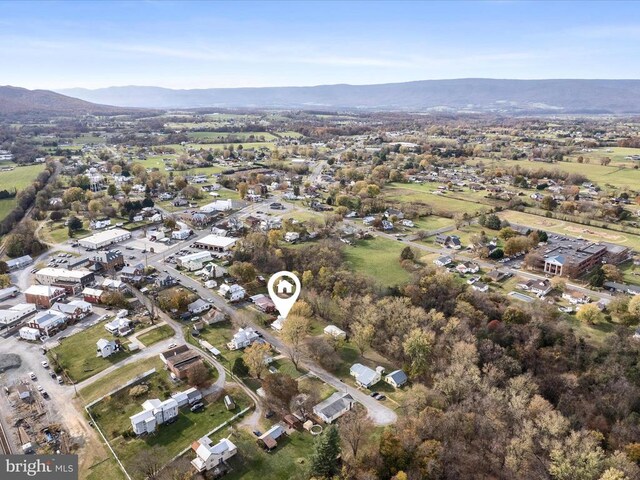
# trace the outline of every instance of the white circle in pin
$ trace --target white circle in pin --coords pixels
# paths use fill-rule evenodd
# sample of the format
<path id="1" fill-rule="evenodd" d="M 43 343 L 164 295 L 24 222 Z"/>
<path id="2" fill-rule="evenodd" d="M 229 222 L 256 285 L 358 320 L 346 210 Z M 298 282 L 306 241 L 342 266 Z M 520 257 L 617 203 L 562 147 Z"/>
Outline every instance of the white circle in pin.
<path id="1" fill-rule="evenodd" d="M 287 271 L 281 271 L 271 276 L 268 282 L 268 292 L 280 315 L 285 320 L 299 296 L 301 291 L 301 284 L 297 276 L 291 272 Z"/>

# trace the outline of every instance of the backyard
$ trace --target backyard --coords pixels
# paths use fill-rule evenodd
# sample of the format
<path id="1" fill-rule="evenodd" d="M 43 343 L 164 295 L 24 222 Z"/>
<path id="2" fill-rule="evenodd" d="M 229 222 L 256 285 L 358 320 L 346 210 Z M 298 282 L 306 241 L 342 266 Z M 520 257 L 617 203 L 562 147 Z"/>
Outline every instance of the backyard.
<path id="1" fill-rule="evenodd" d="M 124 349 L 106 358 L 96 356 L 96 342 L 102 338 L 109 340 L 115 338 L 105 330 L 104 326 L 106 322 L 102 322 L 87 329 L 61 340 L 59 345 L 47 353 L 53 365 L 59 365 L 73 381 L 79 382 L 96 374 L 112 365 L 117 363 L 130 355 L 126 348 L 127 340 L 122 338 Z"/>
<path id="2" fill-rule="evenodd" d="M 176 421 L 169 425 L 159 425 L 155 433 L 140 437 L 127 438 L 132 426 L 129 417 L 141 411 L 141 404 L 148 399 L 153 398 L 166 399 L 174 392 L 190 388 L 187 384 L 181 382 L 177 384 L 169 378 L 168 371 L 160 370 L 138 383 L 149 388 L 144 394 L 136 397 L 131 396 L 131 387 L 126 388 L 100 401 L 91 408 L 91 413 L 130 474 L 137 478 L 133 468 L 137 455 L 146 448 L 159 447 L 156 452 L 163 462 L 167 462 L 173 457 L 189 446 L 193 442 L 226 421 L 252 403 L 240 389 L 233 389 L 228 392 L 233 396 L 236 407 L 233 411 L 227 410 L 221 396 L 210 402 L 205 402 L 205 408 L 199 412 L 192 412 L 186 407 L 181 409 Z"/>

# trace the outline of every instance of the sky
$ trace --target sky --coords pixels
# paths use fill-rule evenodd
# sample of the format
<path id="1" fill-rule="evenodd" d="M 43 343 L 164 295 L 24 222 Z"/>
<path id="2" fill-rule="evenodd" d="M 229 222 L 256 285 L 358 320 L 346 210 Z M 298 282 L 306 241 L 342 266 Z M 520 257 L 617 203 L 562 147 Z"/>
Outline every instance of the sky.
<path id="1" fill-rule="evenodd" d="M 439 2 L 331 1 L 242 2 L 106 1 L 0 1 L 0 85 L 50 89 L 139 85 L 178 88 L 297 86 L 344 83 L 363 84 L 474 77 L 519 79 L 578 78 L 640 79 L 640 2 L 464 1 Z"/>

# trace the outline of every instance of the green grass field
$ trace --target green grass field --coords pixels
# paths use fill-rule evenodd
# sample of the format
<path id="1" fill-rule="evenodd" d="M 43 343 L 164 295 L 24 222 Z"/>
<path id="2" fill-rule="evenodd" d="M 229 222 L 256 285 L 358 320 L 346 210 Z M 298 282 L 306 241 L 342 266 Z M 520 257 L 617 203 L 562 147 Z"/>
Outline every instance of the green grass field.
<path id="1" fill-rule="evenodd" d="M 10 171 L 4 171 L 0 172 L 0 189 L 5 189 L 10 190 L 15 189 L 20 190 L 30 185 L 37 176 L 44 168 L 44 164 L 37 164 L 39 165 L 19 166 Z"/>
<path id="2" fill-rule="evenodd" d="M 83 331 L 73 335 L 61 341 L 60 345 L 49 351 L 48 355 L 52 361 L 52 365 L 59 364 L 67 373 L 72 380 L 79 382 L 96 374 L 130 355 L 126 350 L 114 354 L 106 358 L 96 357 L 96 343 L 101 337 L 108 340 L 114 337 L 106 331 L 104 327 L 106 322 L 102 322 Z M 125 339 L 122 343 L 126 343 Z"/>
<path id="3" fill-rule="evenodd" d="M 35 165 L 20 167 L 16 166 L 13 170 L 0 172 L 0 190 L 6 190 L 11 191 L 14 189 L 21 190 L 30 185 L 40 172 L 44 169 L 44 165 Z M 16 198 L 0 199 L 0 220 L 5 218 L 16 206 Z M 5 164 L 13 166 L 14 164 Z"/>
<path id="4" fill-rule="evenodd" d="M 137 337 L 138 340 L 143 343 L 147 347 L 174 335 L 174 330 L 168 325 L 161 325 Z"/>
<path id="5" fill-rule="evenodd" d="M 587 226 L 574 223 L 520 212 L 510 211 L 504 211 L 498 215 L 503 219 L 505 219 L 511 223 L 528 226 L 534 229 L 539 229 L 549 232 L 579 237 L 598 242 L 608 242 L 623 245 L 633 249 L 640 249 L 640 236 L 632 234 L 599 228 L 591 226 Z"/>
<path id="6" fill-rule="evenodd" d="M 374 279 L 380 284 L 384 286 L 390 286 L 407 282 L 409 279 L 409 273 L 400 266 L 400 253 L 405 246 L 403 242 L 394 241 L 383 238 L 377 238 L 372 240 L 360 240 L 355 243 L 355 246 L 347 246 L 344 251 L 348 264 L 356 271 Z"/>

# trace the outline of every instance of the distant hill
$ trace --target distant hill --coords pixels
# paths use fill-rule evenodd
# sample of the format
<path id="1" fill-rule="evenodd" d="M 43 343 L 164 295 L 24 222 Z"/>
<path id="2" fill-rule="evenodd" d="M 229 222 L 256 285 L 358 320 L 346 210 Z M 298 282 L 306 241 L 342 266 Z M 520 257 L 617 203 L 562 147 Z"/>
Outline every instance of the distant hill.
<path id="1" fill-rule="evenodd" d="M 487 79 L 456 79 L 452 80 L 434 80 L 372 85 L 332 85 L 304 87 L 224 88 L 177 90 L 155 87 L 132 86 L 103 88 L 95 90 L 79 89 L 60 90 L 62 93 L 88 101 L 126 107 L 165 108 L 236 107 L 270 108 L 357 109 L 460 112 L 533 113 L 640 113 L 640 80 L 509 80 Z"/>
<path id="2" fill-rule="evenodd" d="M 72 115 L 87 114 L 109 115 L 126 113 L 139 110 L 135 109 L 96 104 L 47 90 L 31 90 L 10 86 L 0 86 L 0 116 L 23 115 L 72 114 Z"/>

